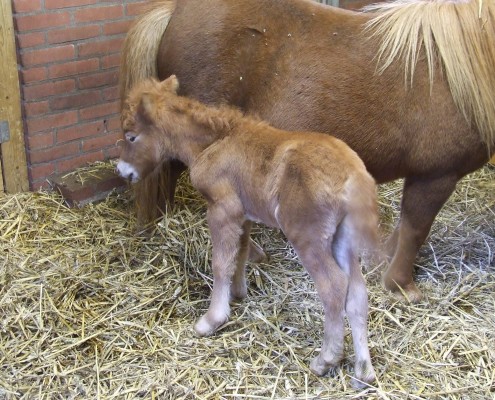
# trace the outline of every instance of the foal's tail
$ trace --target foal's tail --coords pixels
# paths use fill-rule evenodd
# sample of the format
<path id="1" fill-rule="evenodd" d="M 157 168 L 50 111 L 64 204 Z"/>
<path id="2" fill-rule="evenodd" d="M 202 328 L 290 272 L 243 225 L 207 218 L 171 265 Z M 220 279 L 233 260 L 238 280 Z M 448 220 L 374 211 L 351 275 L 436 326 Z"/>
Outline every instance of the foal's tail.
<path id="1" fill-rule="evenodd" d="M 157 69 L 157 59 L 160 43 L 175 7 L 175 0 L 160 0 L 152 3 L 151 7 L 136 21 L 129 31 L 125 39 L 122 50 L 119 84 L 121 104 L 121 109 L 128 92 L 135 83 L 147 78 L 154 77 L 158 78 Z M 155 220 L 159 215 L 159 211 L 165 212 L 165 203 L 171 198 L 167 185 L 170 180 L 170 170 L 169 165 L 164 165 L 145 179 L 135 185 L 134 192 L 138 223 L 141 227 Z"/>
<path id="2" fill-rule="evenodd" d="M 377 256 L 379 260 L 382 258 L 379 249 L 379 236 L 378 229 L 379 219 L 377 202 L 376 187 L 374 179 L 367 173 L 356 173 L 346 184 L 345 190 L 346 204 L 346 215 L 347 225 L 350 230 L 350 237 L 353 248 L 359 250 L 360 253 L 366 252 L 368 255 Z"/>

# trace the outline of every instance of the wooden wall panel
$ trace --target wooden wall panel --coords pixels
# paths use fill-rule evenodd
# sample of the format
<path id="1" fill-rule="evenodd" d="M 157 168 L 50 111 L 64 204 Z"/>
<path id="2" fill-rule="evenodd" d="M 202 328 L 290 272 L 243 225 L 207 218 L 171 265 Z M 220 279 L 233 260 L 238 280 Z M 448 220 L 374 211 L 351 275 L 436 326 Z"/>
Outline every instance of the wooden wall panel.
<path id="1" fill-rule="evenodd" d="M 12 13 L 11 1 L 0 1 L 0 48 L 2 52 L 0 59 L 0 121 L 3 121 L 3 126 L 8 128 L 10 139 L 0 144 L 1 152 L 3 183 L 2 190 L 12 193 L 29 190 L 23 127 L 22 120 L 20 94 Z"/>

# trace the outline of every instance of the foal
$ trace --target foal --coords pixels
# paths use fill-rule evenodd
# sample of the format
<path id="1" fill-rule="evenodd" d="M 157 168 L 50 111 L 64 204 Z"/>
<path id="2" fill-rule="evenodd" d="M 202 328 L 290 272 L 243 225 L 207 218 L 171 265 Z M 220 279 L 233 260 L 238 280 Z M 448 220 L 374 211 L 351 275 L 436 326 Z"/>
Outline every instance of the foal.
<path id="1" fill-rule="evenodd" d="M 212 240 L 213 289 L 209 309 L 195 325 L 194 330 L 201 336 L 211 335 L 228 319 L 230 312 L 229 302 L 233 298 L 244 298 L 247 294 L 245 271 L 251 221 L 258 221 L 283 231 L 315 283 L 317 291 L 323 303 L 325 316 L 323 345 L 320 353 L 311 363 L 311 370 L 318 375 L 323 375 L 343 358 L 344 316 L 346 312 L 352 332 L 355 351 L 355 384 L 372 382 L 375 378 L 367 342 L 367 292 L 358 260 L 359 251 L 365 246 L 372 248 L 376 242 L 378 221 L 374 180 L 367 172 L 361 159 L 342 141 L 324 134 L 281 131 L 257 119 L 244 117 L 240 111 L 229 107 L 213 108 L 191 99 L 177 96 L 178 79 L 173 75 L 162 82 L 148 80 L 136 85 L 130 92 L 122 113 L 122 124 L 125 138 L 117 169 L 123 177 L 135 182 L 145 177 L 166 160 L 179 160 L 189 167 L 192 185 L 199 190 L 208 202 L 207 218 Z"/>

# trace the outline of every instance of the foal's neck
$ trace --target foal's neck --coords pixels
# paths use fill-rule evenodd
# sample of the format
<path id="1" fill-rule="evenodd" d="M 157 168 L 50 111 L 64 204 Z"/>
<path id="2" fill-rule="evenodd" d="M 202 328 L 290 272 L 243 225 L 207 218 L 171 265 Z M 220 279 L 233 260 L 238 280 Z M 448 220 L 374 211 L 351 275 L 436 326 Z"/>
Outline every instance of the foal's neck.
<path id="1" fill-rule="evenodd" d="M 174 106 L 174 111 L 180 115 L 181 122 L 179 125 L 181 129 L 177 129 L 175 137 L 177 152 L 182 162 L 189 165 L 207 148 L 216 142 L 230 135 L 238 124 L 243 115 L 239 110 L 226 106 L 214 107 L 206 105 L 198 101 L 177 96 L 178 102 Z"/>

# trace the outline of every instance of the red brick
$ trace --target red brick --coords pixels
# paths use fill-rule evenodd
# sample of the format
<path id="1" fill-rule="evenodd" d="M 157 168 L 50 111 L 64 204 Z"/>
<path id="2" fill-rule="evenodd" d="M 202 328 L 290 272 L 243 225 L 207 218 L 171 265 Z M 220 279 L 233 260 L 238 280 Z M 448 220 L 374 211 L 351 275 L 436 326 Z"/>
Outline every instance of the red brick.
<path id="1" fill-rule="evenodd" d="M 100 93 L 94 91 L 92 92 L 79 92 L 75 94 L 56 98 L 50 100 L 50 109 L 54 111 L 60 110 L 73 109 L 78 109 L 86 106 L 95 104 L 100 103 L 101 99 Z"/>
<path id="2" fill-rule="evenodd" d="M 19 47 L 23 49 L 31 47 L 39 46 L 45 44 L 45 33 L 43 32 L 38 32 L 34 33 L 18 34 L 17 38 L 19 45 Z"/>
<path id="3" fill-rule="evenodd" d="M 74 41 L 91 38 L 97 37 L 100 33 L 100 26 L 96 25 L 89 25 L 80 27 L 58 29 L 49 31 L 47 36 L 48 42 L 53 44 L 69 42 Z"/>
<path id="4" fill-rule="evenodd" d="M 28 103 L 24 102 L 24 108 L 23 106 L 24 111 L 24 115 L 27 117 L 31 117 L 41 115 L 47 113 L 49 110 L 49 105 L 48 101 L 35 101 L 37 102 L 32 102 Z"/>
<path id="5" fill-rule="evenodd" d="M 47 79 L 47 68 L 45 67 L 37 67 L 33 68 L 23 69 L 21 72 L 21 79 L 22 83 L 26 84 L 27 83 L 43 81 L 43 80 Z"/>
<path id="6" fill-rule="evenodd" d="M 48 9 L 56 9 L 72 7 L 73 7 L 96 4 L 100 0 L 45 0 L 45 8 Z"/>
<path id="7" fill-rule="evenodd" d="M 76 23 L 86 22 L 105 21 L 122 18 L 123 16 L 123 9 L 122 5 L 113 5 L 109 6 L 103 6 L 95 7 L 84 9 L 79 10 L 75 12 L 75 17 Z"/>
<path id="8" fill-rule="evenodd" d="M 55 164 L 53 163 L 47 163 L 43 164 L 31 165 L 29 168 L 29 174 L 31 178 L 33 181 L 38 180 L 41 178 L 45 178 L 55 172 Z"/>
<path id="9" fill-rule="evenodd" d="M 63 13 L 54 13 L 42 14 L 23 16 L 16 16 L 15 19 L 17 30 L 19 32 L 38 30 L 46 28 L 51 28 L 61 26 L 67 26 L 70 22 L 70 15 L 67 11 Z"/>
<path id="10" fill-rule="evenodd" d="M 81 120 L 86 120 L 93 119 L 110 115 L 115 114 L 119 112 L 119 102 L 115 101 L 114 102 L 102 104 L 90 107 L 80 110 L 80 116 Z"/>
<path id="11" fill-rule="evenodd" d="M 69 143 L 58 146 L 53 147 L 39 151 L 29 151 L 30 155 L 30 160 L 32 164 L 42 163 L 44 162 L 55 161 L 78 153 L 79 149 L 79 143 Z"/>
<path id="12" fill-rule="evenodd" d="M 77 115 L 77 111 L 70 111 L 66 112 L 44 116 L 43 118 L 36 118 L 28 119 L 26 123 L 29 134 L 31 134 L 59 127 L 63 127 L 75 124 L 78 120 Z"/>
<path id="13" fill-rule="evenodd" d="M 46 190 L 50 190 L 52 188 L 51 187 L 48 181 L 44 179 L 40 180 L 38 180 L 34 181 L 34 180 L 30 183 L 30 187 L 32 191 Z"/>
<path id="14" fill-rule="evenodd" d="M 120 148 L 117 146 L 115 146 L 108 149 L 105 149 L 106 158 L 109 159 L 114 159 L 119 157 L 120 153 Z"/>
<path id="15" fill-rule="evenodd" d="M 117 38 L 115 39 L 107 39 L 94 42 L 90 42 L 82 43 L 78 45 L 78 51 L 79 57 L 84 57 L 103 54 L 106 55 L 110 53 L 116 53 L 121 49 L 124 38 Z"/>
<path id="16" fill-rule="evenodd" d="M 28 51 L 21 54 L 21 61 L 24 66 L 28 66 L 51 63 L 53 62 L 67 60 L 74 58 L 75 50 L 75 45 L 65 45 L 63 46 L 53 47 L 44 49 Z"/>
<path id="17" fill-rule="evenodd" d="M 109 71 L 83 76 L 79 78 L 79 86 L 78 84 L 79 89 L 84 89 L 100 87 L 105 86 L 116 85 L 118 81 L 118 70 Z"/>
<path id="18" fill-rule="evenodd" d="M 105 122 L 100 120 L 99 121 L 80 123 L 74 126 L 58 130 L 56 137 L 57 143 L 62 143 L 83 138 L 98 135 L 105 131 Z"/>
<path id="19" fill-rule="evenodd" d="M 103 33 L 108 36 L 113 35 L 126 33 L 129 29 L 129 28 L 133 21 L 127 20 L 124 21 L 120 21 L 108 23 L 103 26 Z"/>
<path id="20" fill-rule="evenodd" d="M 131 16 L 141 15 L 148 7 L 148 6 L 147 2 L 143 1 L 144 2 L 139 2 L 128 4 L 126 7 L 126 15 Z"/>
<path id="21" fill-rule="evenodd" d="M 119 176 L 115 174 L 114 175 L 114 176 L 103 180 L 96 184 L 96 192 L 109 192 L 114 189 L 117 188 L 124 188 L 127 186 L 127 182 L 124 180 Z"/>
<path id="22" fill-rule="evenodd" d="M 111 55 L 102 57 L 101 59 L 101 63 L 102 69 L 106 69 L 110 68 L 119 67 L 120 65 L 121 53 L 120 55 L 120 52 Z"/>
<path id="23" fill-rule="evenodd" d="M 24 13 L 37 11 L 41 10 L 41 0 L 15 0 L 11 3 L 13 3 L 13 12 L 16 13 Z"/>
<path id="24" fill-rule="evenodd" d="M 93 138 L 88 138 L 82 142 L 82 151 L 87 152 L 112 146 L 116 144 L 117 140 L 121 139 L 120 133 L 116 133 L 106 134 L 99 137 Z"/>
<path id="25" fill-rule="evenodd" d="M 49 68 L 49 74 L 50 78 L 57 78 L 75 75 L 86 74 L 84 73 L 95 71 L 99 69 L 99 59 L 94 58 L 92 59 L 80 60 L 67 62 L 59 64 L 51 65 Z"/>
<path id="26" fill-rule="evenodd" d="M 114 100 L 120 99 L 119 92 L 119 88 L 117 87 L 109 87 L 111 88 L 107 88 L 102 91 L 102 96 L 105 101 Z"/>
<path id="27" fill-rule="evenodd" d="M 103 169 L 96 172 L 87 173 L 84 171 L 77 175 L 57 174 L 49 179 L 54 188 L 60 192 L 70 206 L 80 206 L 91 202 L 95 202 L 104 199 L 113 189 L 122 190 L 127 186 L 127 182 L 116 175 L 116 173 L 108 169 Z"/>
<path id="28" fill-rule="evenodd" d="M 106 127 L 109 132 L 113 131 L 114 130 L 119 130 L 120 132 L 121 128 L 120 115 L 118 115 L 118 116 L 107 118 L 106 123 Z"/>
<path id="29" fill-rule="evenodd" d="M 72 78 L 60 81 L 43 83 L 41 84 L 35 84 L 27 86 L 23 86 L 24 100 L 37 100 L 55 95 L 68 93 L 74 91 L 75 87 L 75 82 Z"/>
<path id="30" fill-rule="evenodd" d="M 81 167 L 93 162 L 100 161 L 104 161 L 104 154 L 101 150 L 96 152 L 87 154 L 79 155 L 78 156 L 69 158 L 65 160 L 56 161 L 56 167 L 58 172 L 61 173 L 71 171 L 79 167 Z"/>
<path id="31" fill-rule="evenodd" d="M 73 206 L 80 202 L 84 200 L 92 197 L 96 194 L 94 185 L 88 185 L 86 181 L 83 185 L 78 179 L 78 177 L 72 176 L 56 176 L 49 179 L 51 183 L 57 191 L 59 191 L 69 205 Z"/>
<path id="32" fill-rule="evenodd" d="M 48 148 L 52 147 L 54 144 L 54 134 L 53 132 L 49 132 L 47 133 L 29 136 L 27 136 L 27 140 L 30 151 Z"/>

